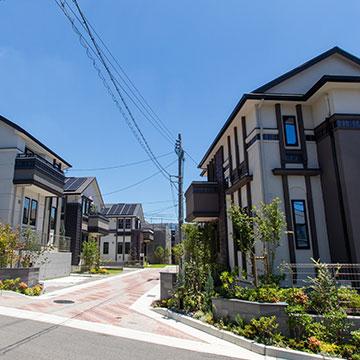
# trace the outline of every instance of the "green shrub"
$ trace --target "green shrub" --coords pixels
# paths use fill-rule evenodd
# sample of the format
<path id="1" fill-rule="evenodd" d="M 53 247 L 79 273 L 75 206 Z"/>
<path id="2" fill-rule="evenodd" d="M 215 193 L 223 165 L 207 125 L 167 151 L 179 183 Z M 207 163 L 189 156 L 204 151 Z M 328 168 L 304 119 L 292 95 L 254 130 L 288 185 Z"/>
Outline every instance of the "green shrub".
<path id="1" fill-rule="evenodd" d="M 288 338 L 287 346 L 292 349 L 300 351 L 304 351 L 306 349 L 306 345 L 305 341 L 298 338 L 290 338 L 289 340 Z"/>
<path id="2" fill-rule="evenodd" d="M 15 278 L 17 279 L 8 279 L 4 280 L 4 281 L 1 287 L 2 290 L 16 291 L 19 292 L 18 287 L 18 283 L 19 285 L 20 278 Z"/>
<path id="3" fill-rule="evenodd" d="M 335 342 L 338 344 L 344 340 L 344 335 L 348 330 L 352 324 L 347 321 L 347 314 L 342 310 L 332 310 L 324 314 L 325 319 L 323 324 L 327 327 L 330 341 Z"/>
<path id="4" fill-rule="evenodd" d="M 346 286 L 341 286 L 337 291 L 339 302 L 341 306 L 350 310 L 350 312 L 356 313 L 360 312 L 360 296 L 356 290 Z"/>
<path id="5" fill-rule="evenodd" d="M 292 331 L 293 331 L 295 338 L 301 338 L 305 332 L 307 327 L 311 322 L 312 320 L 310 316 L 306 314 L 304 307 L 301 305 L 297 305 L 293 306 L 288 306 L 285 310 L 287 313 L 289 317 L 289 326 Z"/>
<path id="6" fill-rule="evenodd" d="M 351 332 L 352 340 L 356 347 L 360 350 L 360 329 L 356 330 Z"/>
<path id="7" fill-rule="evenodd" d="M 321 341 L 328 341 L 329 337 L 329 333 L 327 327 L 321 322 L 313 322 L 309 324 L 308 324 L 305 329 L 305 335 L 308 337 L 315 337 Z"/>
<path id="8" fill-rule="evenodd" d="M 273 317 L 262 317 L 258 319 L 253 319 L 251 320 L 251 324 L 253 327 L 255 331 L 255 335 L 254 340 L 263 343 L 267 345 L 272 345 L 273 343 L 273 339 L 276 333 L 277 333 L 276 329 L 278 328 L 279 324 L 276 323 L 276 316 L 271 316 Z"/>
<path id="9" fill-rule="evenodd" d="M 335 355 L 340 353 L 341 349 L 341 347 L 333 343 L 330 343 L 322 342 L 320 346 L 320 352 L 325 355 Z"/>

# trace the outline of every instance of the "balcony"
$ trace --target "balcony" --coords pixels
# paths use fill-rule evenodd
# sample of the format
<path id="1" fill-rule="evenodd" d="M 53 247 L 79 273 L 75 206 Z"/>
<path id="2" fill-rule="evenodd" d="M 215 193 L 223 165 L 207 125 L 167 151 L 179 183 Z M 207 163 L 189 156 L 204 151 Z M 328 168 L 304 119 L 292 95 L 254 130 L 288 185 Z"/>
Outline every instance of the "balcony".
<path id="1" fill-rule="evenodd" d="M 45 249 L 50 252 L 70 252 L 70 248 L 71 238 L 66 236 L 61 235 L 57 235 L 50 233 L 35 233 L 28 236 L 26 232 L 21 234 L 21 241 L 25 246 L 25 251 L 28 247 L 35 251 L 39 251 Z"/>
<path id="2" fill-rule="evenodd" d="M 219 190 L 217 182 L 192 182 L 185 194 L 186 200 L 186 222 L 209 222 L 217 219 L 219 215 Z"/>
<path id="3" fill-rule="evenodd" d="M 154 233 L 152 229 L 141 229 L 141 231 L 143 234 L 143 240 L 145 243 L 152 242 L 154 239 Z"/>
<path id="4" fill-rule="evenodd" d="M 99 235 L 105 235 L 109 234 L 109 220 L 105 217 L 99 214 L 93 214 L 88 216 L 88 225 L 87 229 L 89 233 L 91 233 Z"/>
<path id="5" fill-rule="evenodd" d="M 17 185 L 34 185 L 41 188 L 47 192 L 49 196 L 62 196 L 65 177 L 63 171 L 56 166 L 36 154 L 18 154 L 15 161 L 15 167 L 13 183 Z"/>

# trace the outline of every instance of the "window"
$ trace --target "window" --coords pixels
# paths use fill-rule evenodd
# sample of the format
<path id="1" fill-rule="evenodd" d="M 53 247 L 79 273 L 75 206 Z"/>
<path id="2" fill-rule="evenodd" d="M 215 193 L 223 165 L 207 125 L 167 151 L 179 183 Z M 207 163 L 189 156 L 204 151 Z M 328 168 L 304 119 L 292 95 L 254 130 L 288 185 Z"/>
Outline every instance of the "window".
<path id="1" fill-rule="evenodd" d="M 294 229 L 296 244 L 296 249 L 309 249 L 310 245 L 308 233 L 306 216 L 305 205 L 305 200 L 292 200 L 292 205 L 294 224 Z"/>
<path id="2" fill-rule="evenodd" d="M 131 229 L 131 219 L 126 219 L 125 222 L 125 228 L 127 229 Z"/>
<path id="3" fill-rule="evenodd" d="M 283 120 L 285 136 L 285 145 L 288 146 L 298 146 L 297 132 L 296 127 L 296 120 L 295 116 L 283 116 Z"/>
<path id="4" fill-rule="evenodd" d="M 26 197 L 25 196 L 24 202 L 23 219 L 23 224 L 28 224 L 29 220 L 30 203 L 30 199 Z"/>
<path id="5" fill-rule="evenodd" d="M 130 242 L 126 242 L 125 245 L 125 254 L 129 254 L 130 252 Z"/>
<path id="6" fill-rule="evenodd" d="M 123 219 L 119 219 L 118 222 L 118 227 L 119 229 L 123 229 L 124 227 L 124 220 Z"/>
<path id="7" fill-rule="evenodd" d="M 53 207 L 51 207 L 50 216 L 50 228 L 51 230 L 55 230 L 56 224 L 56 216 L 57 210 L 56 212 L 56 207 L 51 206 Z"/>
<path id="8" fill-rule="evenodd" d="M 104 242 L 103 245 L 103 254 L 109 254 L 109 242 Z"/>
<path id="9" fill-rule="evenodd" d="M 32 200 L 31 202 L 31 206 L 30 219 L 29 223 L 31 226 L 35 226 L 36 223 L 37 209 L 38 202 L 36 200 Z"/>
<path id="10" fill-rule="evenodd" d="M 135 219 L 135 229 L 138 229 L 138 225 L 139 221 L 138 219 Z"/>
<path id="11" fill-rule="evenodd" d="M 82 208 L 83 215 L 88 215 L 90 213 L 90 209 L 91 203 L 89 200 L 85 199 L 83 199 Z"/>
<path id="12" fill-rule="evenodd" d="M 118 242 L 118 247 L 117 252 L 118 254 L 122 254 L 123 252 L 123 243 L 122 242 Z"/>

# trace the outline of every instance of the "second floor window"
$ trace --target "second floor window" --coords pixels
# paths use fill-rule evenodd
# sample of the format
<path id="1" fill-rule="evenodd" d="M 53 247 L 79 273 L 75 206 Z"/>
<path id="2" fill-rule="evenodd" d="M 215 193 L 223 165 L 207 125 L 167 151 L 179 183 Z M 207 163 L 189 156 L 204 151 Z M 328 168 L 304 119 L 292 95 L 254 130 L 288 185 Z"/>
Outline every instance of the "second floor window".
<path id="1" fill-rule="evenodd" d="M 292 205 L 294 224 L 294 229 L 296 244 L 297 249 L 310 249 L 309 235 L 308 234 L 307 223 L 305 205 L 305 200 L 292 200 Z"/>
<path id="2" fill-rule="evenodd" d="M 119 229 L 123 229 L 124 227 L 124 220 L 123 219 L 119 219 L 118 222 L 118 227 Z"/>
<path id="3" fill-rule="evenodd" d="M 283 116 L 283 120 L 285 137 L 285 145 L 288 146 L 298 146 L 298 142 L 296 124 L 296 120 L 295 116 Z"/>
<path id="4" fill-rule="evenodd" d="M 125 222 L 125 228 L 127 229 L 131 229 L 131 219 L 126 219 Z"/>

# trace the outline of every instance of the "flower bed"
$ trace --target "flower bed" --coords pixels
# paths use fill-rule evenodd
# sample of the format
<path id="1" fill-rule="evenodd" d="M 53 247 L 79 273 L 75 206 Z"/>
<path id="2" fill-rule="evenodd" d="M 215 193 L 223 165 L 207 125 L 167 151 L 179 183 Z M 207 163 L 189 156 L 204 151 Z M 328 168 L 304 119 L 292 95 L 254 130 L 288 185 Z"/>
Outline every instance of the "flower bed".
<path id="1" fill-rule="evenodd" d="M 41 270 L 37 267 L 24 267 L 22 268 L 0 268 L 0 281 L 4 282 L 7 279 L 15 279 L 19 278 L 21 283 L 22 282 L 23 282 L 27 284 L 31 287 L 39 283 L 39 270 Z"/>
<path id="2" fill-rule="evenodd" d="M 30 296 L 37 296 L 41 295 L 43 288 L 42 284 L 37 284 L 31 287 L 27 286 L 29 285 L 22 281 L 21 282 L 19 277 L 15 279 L 7 279 L 2 282 L 1 280 L 0 283 L 0 290 L 5 290 L 12 291 L 24 294 Z"/>

